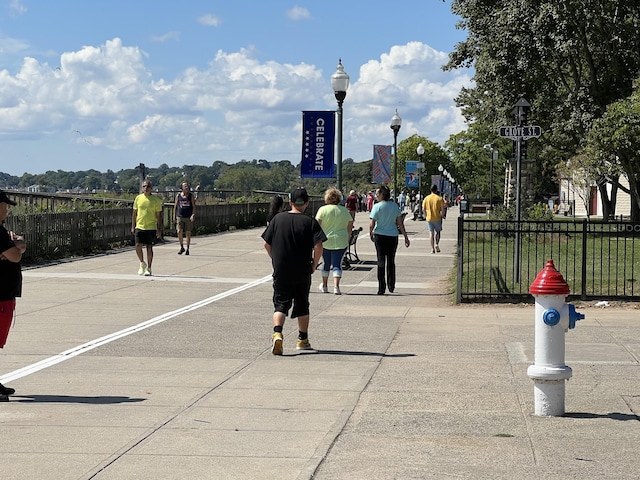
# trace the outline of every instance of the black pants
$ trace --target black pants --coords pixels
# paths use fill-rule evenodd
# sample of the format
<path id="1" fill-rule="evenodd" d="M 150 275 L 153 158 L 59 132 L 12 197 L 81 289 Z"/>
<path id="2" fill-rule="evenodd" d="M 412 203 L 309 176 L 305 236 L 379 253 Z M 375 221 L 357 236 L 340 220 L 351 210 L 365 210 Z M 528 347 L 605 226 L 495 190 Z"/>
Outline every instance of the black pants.
<path id="1" fill-rule="evenodd" d="M 391 293 L 395 290 L 396 275 L 395 258 L 398 245 L 398 237 L 396 237 L 375 234 L 374 239 L 377 255 L 377 268 L 378 290 L 378 294 L 385 293 L 387 286 Z M 385 270 L 386 272 L 386 283 L 385 280 Z"/>

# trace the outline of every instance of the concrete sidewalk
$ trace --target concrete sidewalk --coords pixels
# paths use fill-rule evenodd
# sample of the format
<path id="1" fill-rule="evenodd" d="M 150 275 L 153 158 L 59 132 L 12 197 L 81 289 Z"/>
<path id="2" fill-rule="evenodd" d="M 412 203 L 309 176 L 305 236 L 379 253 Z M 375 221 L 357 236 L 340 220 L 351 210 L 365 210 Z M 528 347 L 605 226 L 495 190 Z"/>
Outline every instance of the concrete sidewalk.
<path id="1" fill-rule="evenodd" d="M 566 416 L 552 419 L 533 416 L 533 384 L 525 372 L 533 360 L 533 305 L 452 305 L 448 277 L 455 263 L 455 210 L 451 209 L 443 232 L 442 253 L 431 255 L 424 222 L 405 221 L 413 245 L 399 248 L 397 258 L 398 282 L 395 294 L 376 296 L 375 252 L 367 235 L 362 235 L 356 250 L 362 262 L 343 274 L 342 296 L 318 293 L 319 273 L 312 286 L 310 339 L 316 351 L 295 351 L 296 321 L 286 321 L 285 355 L 277 358 L 270 354 L 271 312 L 270 262 L 262 246 L 259 229 L 194 238 L 190 257 L 178 256 L 176 241 L 157 246 L 152 278 L 138 277 L 133 250 L 25 270 L 24 296 L 19 303 L 17 323 L 0 358 L 0 381 L 18 390 L 11 402 L 0 405 L 0 424 L 5 440 L 0 447 L 0 472 L 9 479 L 412 479 L 435 478 L 505 479 L 638 478 L 637 438 L 640 434 L 640 309 L 578 306 L 587 317 L 567 334 L 567 363 L 575 372 L 566 389 Z M 367 214 L 359 213 L 355 224 L 367 230 Z"/>

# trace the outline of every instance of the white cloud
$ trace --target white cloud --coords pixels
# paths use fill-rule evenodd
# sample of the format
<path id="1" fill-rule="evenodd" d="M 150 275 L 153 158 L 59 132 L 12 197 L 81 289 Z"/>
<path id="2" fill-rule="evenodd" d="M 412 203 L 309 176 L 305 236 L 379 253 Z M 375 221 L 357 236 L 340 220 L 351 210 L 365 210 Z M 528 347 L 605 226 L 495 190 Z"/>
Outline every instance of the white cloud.
<path id="1" fill-rule="evenodd" d="M 0 37 L 0 55 L 14 55 L 24 51 L 28 49 L 29 45 L 25 42 L 21 40 L 17 39 L 4 37 Z"/>
<path id="2" fill-rule="evenodd" d="M 9 5 L 9 7 L 13 12 L 18 14 L 21 15 L 26 13 L 27 12 L 27 8 L 22 4 L 21 0 L 12 0 Z"/>
<path id="3" fill-rule="evenodd" d="M 126 165 L 141 160 L 179 166 L 185 164 L 210 164 L 217 159 L 230 163 L 243 159 L 264 158 L 271 161 L 286 159 L 299 163 L 301 111 L 335 109 L 336 104 L 329 86 L 329 75 L 308 64 L 287 64 L 257 60 L 254 50 L 246 49 L 235 52 L 218 51 L 205 69 L 190 68 L 174 79 L 154 79 L 145 63 L 146 55 L 137 47 L 123 45 L 121 39 L 115 38 L 97 47 L 89 46 L 61 55 L 58 67 L 26 57 L 16 75 L 0 69 L 0 138 L 18 139 L 27 134 L 47 138 L 58 136 L 86 151 L 91 158 L 116 158 Z M 350 73 L 352 81 L 344 106 L 344 157 L 360 161 L 372 158 L 372 144 L 391 143 L 393 138 L 389 125 L 395 107 L 403 119 L 400 140 L 416 133 L 440 143 L 464 128 L 464 122 L 453 101 L 462 86 L 471 84 L 468 71 L 442 72 L 440 68 L 447 56 L 417 41 L 398 46 L 361 66 L 358 74 Z M 101 165 L 83 166 L 79 168 L 100 168 Z M 81 131 L 82 135 L 71 135 L 74 129 Z M 111 164 L 108 168 L 122 168 Z"/>
<path id="4" fill-rule="evenodd" d="M 292 20 L 299 20 L 310 19 L 311 15 L 308 9 L 296 5 L 286 12 L 287 16 Z"/>
<path id="5" fill-rule="evenodd" d="M 162 35 L 157 35 L 152 37 L 151 40 L 155 42 L 163 43 L 170 40 L 179 40 L 180 36 L 180 32 L 175 31 L 171 31 L 166 33 Z"/>
<path id="6" fill-rule="evenodd" d="M 221 20 L 216 16 L 211 14 L 204 14 L 198 18 L 198 22 L 203 25 L 208 26 L 217 27 L 221 24 Z"/>
<path id="7" fill-rule="evenodd" d="M 404 120 L 401 130 L 401 136 L 409 136 L 416 133 L 437 142 L 444 142 L 452 133 L 456 133 L 463 129 L 464 122 L 453 100 L 459 93 L 462 86 L 471 84 L 471 77 L 467 71 L 444 72 L 441 68 L 448 60 L 447 54 L 438 51 L 420 42 L 409 42 L 408 44 L 392 47 L 389 52 L 381 55 L 379 60 L 371 60 L 361 67 L 358 80 L 349 91 L 345 103 L 345 110 L 350 109 L 352 117 L 364 119 L 368 118 L 380 125 L 378 132 L 382 134 L 385 125 L 388 131 L 390 120 L 396 108 Z M 353 130 L 347 129 L 347 134 L 355 138 L 365 133 L 359 125 Z M 385 137 L 393 137 L 387 131 Z"/>

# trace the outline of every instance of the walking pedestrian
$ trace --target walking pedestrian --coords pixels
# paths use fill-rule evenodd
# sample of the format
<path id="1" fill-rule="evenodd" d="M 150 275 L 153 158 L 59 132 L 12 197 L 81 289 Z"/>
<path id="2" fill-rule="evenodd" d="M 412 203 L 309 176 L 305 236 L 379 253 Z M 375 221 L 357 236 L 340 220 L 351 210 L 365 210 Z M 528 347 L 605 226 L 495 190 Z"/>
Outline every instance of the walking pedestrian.
<path id="1" fill-rule="evenodd" d="M 395 257 L 398 245 L 398 232 L 402 233 L 407 248 L 411 245 L 404 226 L 402 214 L 397 204 L 390 200 L 390 189 L 386 186 L 380 186 L 376 192 L 377 201 L 370 214 L 369 236 L 376 246 L 377 262 L 378 295 L 383 295 L 388 287 L 389 292 L 393 293 L 396 285 L 396 274 Z"/>
<path id="2" fill-rule="evenodd" d="M 290 195 L 291 211 L 275 215 L 262 235 L 264 246 L 272 261 L 273 271 L 273 302 L 274 306 L 272 344 L 272 355 L 283 355 L 283 328 L 287 315 L 292 307 L 291 318 L 298 318 L 298 337 L 296 349 L 301 350 L 312 349 L 308 338 L 309 316 L 309 291 L 312 280 L 312 274 L 316 269 L 322 255 L 322 244 L 327 238 L 316 220 L 303 214 L 309 204 L 309 196 L 305 188 L 295 188 Z"/>
<path id="3" fill-rule="evenodd" d="M 328 281 L 330 268 L 332 268 L 333 278 L 333 294 L 341 295 L 339 284 L 342 276 L 342 260 L 349 244 L 353 223 L 353 219 L 350 211 L 339 203 L 343 194 L 336 188 L 328 188 L 324 194 L 325 205 L 318 210 L 315 217 L 328 239 L 323 244 L 323 251 L 322 256 L 323 262 L 322 271 L 322 283 L 318 286 L 321 292 L 328 293 Z"/>
<path id="4" fill-rule="evenodd" d="M 351 190 L 350 193 L 345 202 L 346 209 L 347 209 L 353 220 L 355 220 L 355 216 L 357 211 L 358 205 L 358 198 L 356 194 L 355 190 Z M 326 201 L 326 196 L 325 199 Z"/>
<path id="5" fill-rule="evenodd" d="M 404 211 L 406 204 L 407 195 L 403 189 L 398 197 L 399 206 L 402 213 Z"/>
<path id="6" fill-rule="evenodd" d="M 134 199 L 131 230 L 135 237 L 135 243 L 136 253 L 140 263 L 138 275 L 152 276 L 153 246 L 157 239 L 161 237 L 162 227 L 162 200 L 157 196 L 152 194 L 152 184 L 150 180 L 144 180 L 142 186 L 144 192 L 140 194 Z M 144 261 L 143 244 L 146 248 L 147 258 L 147 262 Z"/>
<path id="7" fill-rule="evenodd" d="M 429 239 L 432 253 L 440 252 L 439 244 L 442 227 L 442 217 L 444 202 L 442 198 L 438 193 L 438 187 L 434 184 L 431 189 L 431 193 L 423 200 L 423 210 L 426 214 L 427 226 L 429 233 Z"/>
<path id="8" fill-rule="evenodd" d="M 370 191 L 367 195 L 367 200 L 366 198 L 367 204 L 367 211 L 371 212 L 372 209 L 374 205 L 374 200 L 375 200 L 373 191 Z"/>
<path id="9" fill-rule="evenodd" d="M 443 198 L 442 218 L 443 220 L 446 219 L 448 208 L 450 203 L 447 194 L 443 194 L 442 198 Z"/>
<path id="10" fill-rule="evenodd" d="M 181 183 L 181 192 L 176 195 L 174 207 L 174 212 L 177 229 L 178 238 L 180 246 L 178 254 L 190 255 L 190 246 L 196 207 L 196 199 L 190 190 L 190 186 L 188 182 Z M 186 233 L 186 251 L 183 242 L 183 238 Z"/>
<path id="11" fill-rule="evenodd" d="M 15 206 L 16 202 L 9 199 L 5 192 L 0 190 L 0 309 L 0 348 L 4 348 L 14 318 L 16 303 L 16 298 L 21 296 L 22 285 L 21 262 L 22 256 L 26 249 L 26 244 L 23 237 L 16 234 L 12 231 L 7 231 L 4 224 L 9 212 L 9 206 Z M 15 394 L 15 389 L 0 384 L 0 402 L 9 402 L 9 396 Z"/>
<path id="12" fill-rule="evenodd" d="M 284 200 L 280 195 L 276 194 L 272 198 L 267 216 L 267 224 L 268 226 L 275 215 L 283 211 L 284 207 Z"/>

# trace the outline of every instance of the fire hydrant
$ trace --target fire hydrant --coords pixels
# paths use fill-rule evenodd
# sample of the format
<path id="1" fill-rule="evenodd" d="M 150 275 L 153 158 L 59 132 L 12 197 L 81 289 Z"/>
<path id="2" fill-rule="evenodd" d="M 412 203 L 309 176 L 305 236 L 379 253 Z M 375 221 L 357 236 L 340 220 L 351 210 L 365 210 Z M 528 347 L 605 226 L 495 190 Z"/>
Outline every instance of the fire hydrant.
<path id="1" fill-rule="evenodd" d="M 560 273 L 555 267 L 552 259 L 550 259 L 531 285 L 530 292 L 535 297 L 535 345 L 534 364 L 528 367 L 527 374 L 534 382 L 534 397 L 535 415 L 544 416 L 562 416 L 565 412 L 565 383 L 572 375 L 572 369 L 565 364 L 565 334 L 567 330 L 575 328 L 576 321 L 584 318 L 584 314 L 577 313 L 574 305 L 565 303 L 565 298 L 570 292 L 570 288 Z"/>

